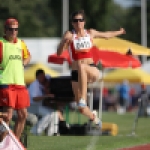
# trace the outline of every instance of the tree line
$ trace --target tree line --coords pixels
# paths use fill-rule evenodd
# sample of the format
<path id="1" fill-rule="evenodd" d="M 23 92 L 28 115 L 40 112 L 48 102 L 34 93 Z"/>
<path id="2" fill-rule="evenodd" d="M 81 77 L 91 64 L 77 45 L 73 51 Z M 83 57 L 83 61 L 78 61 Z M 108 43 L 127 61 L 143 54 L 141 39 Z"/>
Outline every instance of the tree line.
<path id="1" fill-rule="evenodd" d="M 0 34 L 3 35 L 3 26 L 4 20 L 10 17 L 14 17 L 18 19 L 19 23 L 19 36 L 24 37 L 60 37 L 62 32 L 62 6 L 63 0 L 36 0 L 32 1 L 26 0 L 0 0 Z M 137 43 L 141 43 L 141 9 L 140 5 L 133 5 L 133 7 L 123 8 L 112 1 L 114 0 L 95 0 L 97 1 L 89 0 L 77 0 L 75 1 L 69 0 L 69 13 L 70 13 L 76 10 L 83 9 L 86 15 L 86 28 L 94 28 L 98 30 L 104 31 L 109 30 L 117 30 L 121 27 L 125 27 L 127 34 L 122 37 Z M 147 23 L 150 23 L 150 1 L 148 0 L 147 3 Z M 148 38 L 150 35 L 150 29 L 148 25 L 147 32 Z M 148 39 L 148 46 L 150 46 L 150 42 Z M 140 0 L 133 0 L 136 1 L 140 2 Z M 71 25 L 69 27 L 71 30 Z"/>

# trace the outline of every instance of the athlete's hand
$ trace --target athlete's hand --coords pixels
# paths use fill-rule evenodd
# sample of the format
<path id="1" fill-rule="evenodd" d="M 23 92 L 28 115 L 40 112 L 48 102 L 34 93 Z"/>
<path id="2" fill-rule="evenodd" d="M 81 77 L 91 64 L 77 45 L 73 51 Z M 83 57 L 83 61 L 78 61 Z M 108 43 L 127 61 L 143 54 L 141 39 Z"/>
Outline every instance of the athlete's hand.
<path id="1" fill-rule="evenodd" d="M 64 43 L 68 45 L 71 41 L 72 39 L 72 33 L 69 31 L 68 31 L 64 34 L 63 39 Z"/>
<path id="2" fill-rule="evenodd" d="M 63 43 L 64 47 L 64 49 L 68 49 L 68 48 L 70 41 L 69 39 L 64 39 Z"/>
<path id="3" fill-rule="evenodd" d="M 68 39 L 66 39 L 64 40 L 66 44 L 69 44 L 70 42 L 70 40 Z"/>
<path id="4" fill-rule="evenodd" d="M 120 28 L 121 35 L 122 34 L 126 34 L 126 32 L 124 28 Z"/>
<path id="5" fill-rule="evenodd" d="M 71 41 L 70 39 L 64 39 L 64 42 L 65 46 L 69 46 L 69 45 Z"/>

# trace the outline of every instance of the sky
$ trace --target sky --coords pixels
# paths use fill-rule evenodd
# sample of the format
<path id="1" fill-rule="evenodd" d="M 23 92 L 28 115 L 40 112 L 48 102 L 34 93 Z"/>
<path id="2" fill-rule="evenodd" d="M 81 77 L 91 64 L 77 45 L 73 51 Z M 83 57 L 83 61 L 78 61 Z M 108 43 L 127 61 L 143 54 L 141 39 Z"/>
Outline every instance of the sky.
<path id="1" fill-rule="evenodd" d="M 128 7 L 132 6 L 132 2 L 133 4 L 132 0 L 114 0 L 115 2 L 119 4 L 123 7 Z"/>

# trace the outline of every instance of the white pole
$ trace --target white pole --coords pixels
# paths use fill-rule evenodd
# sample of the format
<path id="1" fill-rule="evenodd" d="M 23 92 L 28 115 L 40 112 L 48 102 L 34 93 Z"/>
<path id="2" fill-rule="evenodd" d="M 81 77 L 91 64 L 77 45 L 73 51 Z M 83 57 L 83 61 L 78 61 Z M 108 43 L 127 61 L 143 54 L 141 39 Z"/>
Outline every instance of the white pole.
<path id="1" fill-rule="evenodd" d="M 65 34 L 63 33 L 69 29 L 69 0 L 62 0 L 62 34 Z"/>
<path id="2" fill-rule="evenodd" d="M 69 28 L 69 0 L 62 0 L 62 36 Z M 66 71 L 68 67 L 67 68 L 67 64 L 66 61 L 63 65 L 62 70 L 63 73 L 66 72 Z"/>
<path id="3" fill-rule="evenodd" d="M 104 74 L 103 70 L 103 68 L 101 72 L 102 74 L 102 78 L 100 82 L 100 91 L 99 104 L 99 117 L 102 121 L 102 108 L 103 94 L 103 87 L 104 83 L 103 78 L 103 72 Z"/>
<path id="4" fill-rule="evenodd" d="M 147 47 L 147 0 L 141 0 L 141 44 L 146 47 Z M 142 56 L 142 63 L 145 63 L 147 60 L 146 56 Z"/>
<path id="5" fill-rule="evenodd" d="M 93 99 L 94 101 L 93 96 L 93 86 L 92 84 L 89 90 L 90 90 L 90 102 L 89 100 L 90 104 L 89 102 L 90 108 L 90 110 L 93 111 Z"/>

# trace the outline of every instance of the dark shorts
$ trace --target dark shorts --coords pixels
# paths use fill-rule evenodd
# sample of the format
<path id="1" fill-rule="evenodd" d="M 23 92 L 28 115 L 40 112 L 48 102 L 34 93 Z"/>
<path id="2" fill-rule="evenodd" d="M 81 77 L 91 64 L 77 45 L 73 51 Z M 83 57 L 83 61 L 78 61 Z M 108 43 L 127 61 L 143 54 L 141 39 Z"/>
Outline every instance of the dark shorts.
<path id="1" fill-rule="evenodd" d="M 71 73 L 71 81 L 74 82 L 78 82 L 78 70 L 72 70 Z M 92 67 L 98 67 L 94 64 L 88 64 Z"/>
<path id="2" fill-rule="evenodd" d="M 125 106 L 126 104 L 126 99 L 121 96 L 119 98 L 119 102 L 120 106 Z"/>

